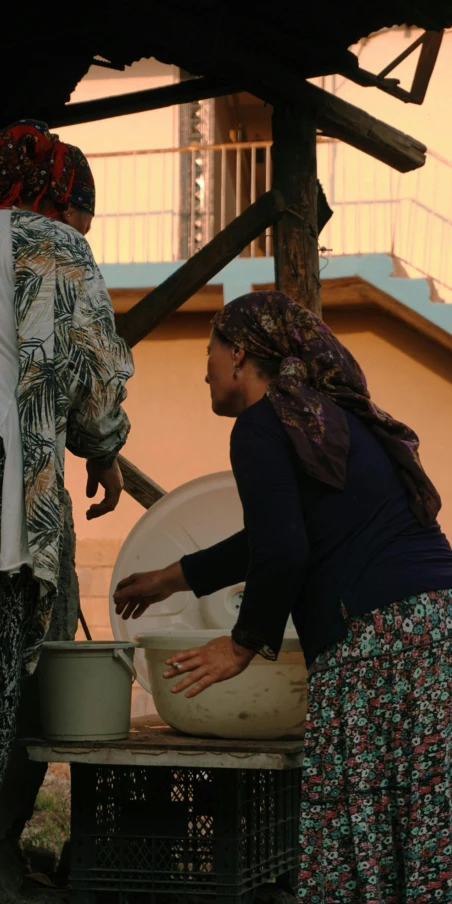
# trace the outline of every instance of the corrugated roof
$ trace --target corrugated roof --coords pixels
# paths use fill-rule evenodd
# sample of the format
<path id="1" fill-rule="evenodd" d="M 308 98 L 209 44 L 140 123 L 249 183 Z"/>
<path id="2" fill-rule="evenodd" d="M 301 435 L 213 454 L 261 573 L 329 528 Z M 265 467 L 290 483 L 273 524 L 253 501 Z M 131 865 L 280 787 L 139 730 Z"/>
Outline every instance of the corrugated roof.
<path id="1" fill-rule="evenodd" d="M 165 0 L 160 2 L 81 0 L 76 5 L 51 1 L 43 5 L 8 7 L 8 28 L 3 28 L 0 40 L 0 79 L 1 83 L 0 120 L 3 124 L 22 116 L 55 117 L 89 67 L 94 56 L 99 55 L 119 66 L 129 65 L 140 58 L 154 57 L 162 62 L 176 65 L 195 75 L 208 74 L 229 77 L 233 74 L 240 81 L 241 66 L 248 49 L 260 56 L 263 68 L 272 57 L 299 76 L 306 77 L 335 72 L 353 65 L 353 58 L 346 49 L 363 37 L 382 28 L 403 24 L 434 30 L 452 26 L 452 0 L 377 0 L 372 4 L 354 0 L 340 4 L 335 0 L 325 0 L 321 3 L 301 2 L 294 0 L 261 0 L 260 4 L 223 0 Z"/>

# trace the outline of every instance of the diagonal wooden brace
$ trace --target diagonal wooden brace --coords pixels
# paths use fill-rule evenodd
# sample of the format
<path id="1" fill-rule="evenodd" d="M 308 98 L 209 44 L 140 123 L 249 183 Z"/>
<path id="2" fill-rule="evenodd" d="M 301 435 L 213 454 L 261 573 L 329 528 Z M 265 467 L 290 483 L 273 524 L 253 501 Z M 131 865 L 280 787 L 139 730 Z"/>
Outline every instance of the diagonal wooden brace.
<path id="1" fill-rule="evenodd" d="M 157 484 L 134 465 L 121 455 L 118 455 L 118 461 L 123 477 L 125 491 L 144 507 L 145 509 L 149 509 L 156 502 L 165 495 L 165 491 Z"/>
<path id="2" fill-rule="evenodd" d="M 172 275 L 148 294 L 119 319 L 117 327 L 118 334 L 132 347 L 145 337 L 164 320 L 175 311 L 238 255 L 249 244 L 282 217 L 285 209 L 285 203 L 281 194 L 274 189 L 264 194 L 219 233 L 206 245 L 186 262 Z"/>

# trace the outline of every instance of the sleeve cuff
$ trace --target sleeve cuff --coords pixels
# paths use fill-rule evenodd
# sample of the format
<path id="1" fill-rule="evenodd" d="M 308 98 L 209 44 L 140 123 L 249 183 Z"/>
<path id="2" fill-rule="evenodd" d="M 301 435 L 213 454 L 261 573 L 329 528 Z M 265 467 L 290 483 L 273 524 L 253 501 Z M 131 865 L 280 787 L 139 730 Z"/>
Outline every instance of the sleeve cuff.
<path id="1" fill-rule="evenodd" d="M 255 632 L 251 632 L 236 625 L 233 629 L 231 634 L 232 638 L 237 644 L 253 651 L 267 660 L 276 661 L 279 654 L 274 650 Z"/>
<path id="2" fill-rule="evenodd" d="M 180 560 L 180 565 L 187 583 L 192 591 L 198 599 L 205 595 L 204 588 L 202 585 L 202 580 L 198 560 L 199 553 L 194 553 L 183 556 Z"/>
<path id="3" fill-rule="evenodd" d="M 102 470 L 109 470 L 113 465 L 117 457 L 117 453 L 111 455 L 107 458 L 93 458 L 91 455 L 88 460 L 92 461 L 96 466 Z"/>

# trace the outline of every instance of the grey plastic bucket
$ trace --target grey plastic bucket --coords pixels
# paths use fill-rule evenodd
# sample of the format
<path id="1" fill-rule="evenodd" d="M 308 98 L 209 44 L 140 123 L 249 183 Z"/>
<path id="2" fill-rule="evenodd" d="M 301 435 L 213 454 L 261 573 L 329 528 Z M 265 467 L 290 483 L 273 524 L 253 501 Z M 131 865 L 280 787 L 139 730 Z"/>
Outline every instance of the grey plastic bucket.
<path id="1" fill-rule="evenodd" d="M 107 641 L 103 642 L 44 642 L 38 671 L 39 675 L 41 722 L 44 735 L 49 740 L 64 741 L 116 740 L 127 737 L 130 727 L 132 681 L 136 676 L 133 660 L 136 643 Z"/>

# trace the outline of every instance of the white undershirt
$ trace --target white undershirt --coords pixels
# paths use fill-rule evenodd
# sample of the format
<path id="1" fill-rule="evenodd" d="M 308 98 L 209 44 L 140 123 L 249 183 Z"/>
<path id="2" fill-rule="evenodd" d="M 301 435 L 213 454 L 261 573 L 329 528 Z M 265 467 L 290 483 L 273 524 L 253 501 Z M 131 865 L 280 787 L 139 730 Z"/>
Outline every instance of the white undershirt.
<path id="1" fill-rule="evenodd" d="M 5 454 L 5 463 L 3 485 L 1 489 L 2 499 L 0 530 L 0 571 L 17 571 L 23 563 L 31 566 L 31 558 L 28 547 L 25 516 L 23 469 L 23 456 L 17 400 L 17 389 L 19 374 L 19 357 L 14 310 L 14 273 L 12 251 L 11 224 L 11 211 L 3 208 L 0 212 L 0 436 L 3 442 Z"/>

